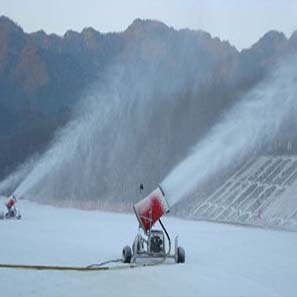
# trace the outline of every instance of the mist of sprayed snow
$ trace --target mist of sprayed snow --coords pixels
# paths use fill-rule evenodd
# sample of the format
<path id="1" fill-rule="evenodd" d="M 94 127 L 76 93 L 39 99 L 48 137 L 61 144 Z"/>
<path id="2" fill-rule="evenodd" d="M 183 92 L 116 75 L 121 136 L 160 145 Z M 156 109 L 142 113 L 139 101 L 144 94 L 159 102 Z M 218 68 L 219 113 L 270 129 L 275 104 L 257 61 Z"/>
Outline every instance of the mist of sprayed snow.
<path id="1" fill-rule="evenodd" d="M 175 135 L 175 130 L 167 113 L 171 114 L 178 113 L 182 100 L 174 100 L 186 97 L 188 93 L 195 94 L 205 76 L 206 71 L 210 76 L 215 67 L 209 66 L 216 62 L 213 57 L 206 58 L 205 51 L 200 49 L 199 43 L 193 46 L 193 35 L 189 32 L 184 32 L 183 37 L 176 39 L 169 39 L 165 42 L 162 34 L 151 37 L 140 42 L 137 38 L 133 42 L 129 42 L 120 54 L 104 69 L 104 73 L 98 73 L 99 81 L 81 99 L 71 121 L 66 127 L 59 131 L 49 146 L 48 150 L 43 154 L 34 167 L 27 171 L 24 178 L 20 178 L 15 194 L 29 199 L 42 200 L 73 200 L 136 201 L 139 197 L 138 185 L 143 182 L 145 186 L 144 194 L 154 188 L 165 175 L 174 161 L 170 159 L 168 151 Z M 186 145 L 182 148 L 176 145 L 175 150 L 180 152 Z M 186 141 L 192 142 L 188 134 Z M 194 122 L 195 112 L 191 118 Z"/>
<path id="2" fill-rule="evenodd" d="M 35 155 L 31 157 L 17 168 L 14 172 L 7 176 L 4 180 L 0 182 L 0 193 L 3 194 L 10 195 L 16 188 L 26 177 L 33 168 L 38 161 L 39 155 Z"/>
<path id="3" fill-rule="evenodd" d="M 270 76 L 247 94 L 229 111 L 224 116 L 221 122 L 215 126 L 206 136 L 206 137 L 195 146 L 189 156 L 174 168 L 162 182 L 161 185 L 171 206 L 190 193 L 203 181 L 213 175 L 218 171 L 228 167 L 234 162 L 249 155 L 260 146 L 272 140 L 278 132 L 283 122 L 289 115 L 297 117 L 297 80 L 296 57 L 289 57 L 291 58 L 276 67 Z"/>
<path id="4" fill-rule="evenodd" d="M 158 144 L 154 145 L 154 139 L 150 138 L 150 146 L 143 147 L 143 141 L 146 137 L 143 132 L 150 127 L 150 121 L 154 121 L 154 108 L 152 104 L 152 93 L 155 87 L 161 92 L 168 94 L 175 94 L 182 79 L 176 78 L 176 83 L 171 79 L 160 86 L 157 71 L 153 68 L 145 71 L 143 67 L 124 65 L 120 63 L 112 66 L 101 82 L 93 86 L 86 97 L 82 98 L 81 102 L 77 107 L 72 121 L 56 135 L 49 148 L 19 185 L 15 191 L 16 196 L 22 196 L 39 200 L 44 199 L 69 199 L 84 200 L 101 199 L 107 201 L 111 199 L 123 201 L 129 198 L 138 198 L 138 186 L 145 178 L 146 171 L 144 167 L 152 164 L 151 160 L 142 156 L 156 155 L 153 151 L 158 148 Z M 163 72 L 160 76 L 164 76 Z"/>
<path id="5" fill-rule="evenodd" d="M 59 195 L 63 196 L 68 191 L 67 196 L 71 198 L 70 190 L 79 197 L 81 191 L 85 190 L 80 187 L 82 182 L 89 186 L 92 181 L 92 177 L 94 173 L 90 173 L 91 168 L 94 168 L 96 162 L 100 163 L 100 156 L 98 153 L 98 158 L 95 157 L 96 147 L 96 134 L 100 134 L 106 125 L 107 120 L 112 118 L 112 114 L 117 113 L 116 109 L 118 96 L 110 93 L 108 99 L 103 92 L 100 96 L 90 95 L 85 99 L 84 105 L 79 105 L 78 109 L 81 115 L 75 118 L 64 128 L 57 134 L 50 147 L 29 173 L 24 180 L 20 183 L 15 192 L 16 196 L 23 195 L 49 197 Z M 100 168 L 100 164 L 96 165 Z"/>
<path id="6" fill-rule="evenodd" d="M 95 86 L 77 108 L 77 112 L 70 123 L 56 135 L 47 152 L 36 162 L 35 166 L 26 171 L 26 176 L 19 179 L 20 183 L 14 194 L 40 200 L 44 199 L 109 200 L 125 201 L 138 200 L 138 185 L 143 182 L 154 188 L 166 174 L 163 168 L 170 168 L 167 163 L 169 157 L 165 150 L 170 148 L 170 138 L 166 139 L 166 133 L 172 131 L 170 117 L 164 116 L 168 110 L 172 113 L 177 106 L 171 99 L 190 86 L 185 77 L 196 77 L 197 67 L 190 69 L 177 65 L 176 72 L 158 68 L 159 64 L 153 65 L 148 62 L 142 65 L 142 60 L 140 64 L 135 63 L 131 67 L 121 63 L 110 69 L 101 83 Z M 241 99 L 207 135 L 204 139 L 195 146 L 191 154 L 166 177 L 161 185 L 171 206 L 191 192 L 203 181 L 220 170 L 226 168 L 233 162 L 245 157 L 264 143 L 270 141 L 277 133 L 282 123 L 288 114 L 296 115 L 297 74 L 295 69 L 296 59 L 292 59 L 290 62 L 278 67 L 270 77 Z M 165 102 L 153 100 L 156 91 Z"/>

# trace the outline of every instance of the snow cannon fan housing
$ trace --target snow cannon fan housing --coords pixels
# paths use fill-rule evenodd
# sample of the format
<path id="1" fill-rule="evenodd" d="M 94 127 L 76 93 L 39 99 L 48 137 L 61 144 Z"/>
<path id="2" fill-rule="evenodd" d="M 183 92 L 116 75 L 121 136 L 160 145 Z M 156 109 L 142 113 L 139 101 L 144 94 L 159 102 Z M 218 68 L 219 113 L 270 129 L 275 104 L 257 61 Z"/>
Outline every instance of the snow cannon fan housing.
<path id="1" fill-rule="evenodd" d="M 170 208 L 165 196 L 164 192 L 159 185 L 157 189 L 156 189 L 142 200 L 137 203 L 133 206 L 134 211 L 139 222 L 140 227 L 147 233 L 151 229 L 155 222 L 159 220 L 163 215 L 169 212 Z"/>

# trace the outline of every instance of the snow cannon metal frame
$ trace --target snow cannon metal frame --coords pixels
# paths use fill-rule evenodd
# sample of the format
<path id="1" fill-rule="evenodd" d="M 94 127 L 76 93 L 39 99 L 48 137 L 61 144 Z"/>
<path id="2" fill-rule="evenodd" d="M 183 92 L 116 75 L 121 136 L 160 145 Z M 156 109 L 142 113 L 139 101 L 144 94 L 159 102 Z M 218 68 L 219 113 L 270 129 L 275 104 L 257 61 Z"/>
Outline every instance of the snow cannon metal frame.
<path id="1" fill-rule="evenodd" d="M 15 214 L 14 215 L 10 215 L 9 213 L 0 212 L 0 220 L 11 219 L 20 220 L 22 217 L 19 211 L 17 210 Z"/>
<path id="2" fill-rule="evenodd" d="M 147 260 L 157 259 L 157 261 L 152 264 L 157 264 L 163 262 L 167 259 L 173 259 L 177 263 L 185 263 L 185 251 L 182 247 L 178 246 L 178 236 L 175 237 L 175 246 L 174 253 L 171 254 L 171 240 L 167 231 L 161 220 L 161 216 L 169 212 L 170 209 L 163 190 L 160 185 L 159 187 L 142 200 L 135 204 L 133 207 L 135 214 L 139 223 L 139 230 L 137 235 L 132 244 L 132 249 L 128 245 L 123 248 L 122 255 L 122 261 L 125 263 L 135 263 L 137 259 Z M 153 230 L 152 227 L 158 221 L 163 230 Z M 167 245 L 168 243 L 168 249 L 166 252 Z"/>

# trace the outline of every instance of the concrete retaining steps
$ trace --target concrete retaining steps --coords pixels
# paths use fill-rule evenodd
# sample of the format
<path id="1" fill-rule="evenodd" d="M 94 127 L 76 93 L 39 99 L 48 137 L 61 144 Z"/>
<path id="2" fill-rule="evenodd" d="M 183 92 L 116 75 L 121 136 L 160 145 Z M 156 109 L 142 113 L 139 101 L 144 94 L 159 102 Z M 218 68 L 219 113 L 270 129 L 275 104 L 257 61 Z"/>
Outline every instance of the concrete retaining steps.
<path id="1" fill-rule="evenodd" d="M 191 216 L 195 218 L 216 221 L 277 227 L 297 230 L 297 156 L 262 156 L 257 158 L 249 160 L 220 187 L 210 196 L 206 200 L 197 202 L 192 211 Z"/>

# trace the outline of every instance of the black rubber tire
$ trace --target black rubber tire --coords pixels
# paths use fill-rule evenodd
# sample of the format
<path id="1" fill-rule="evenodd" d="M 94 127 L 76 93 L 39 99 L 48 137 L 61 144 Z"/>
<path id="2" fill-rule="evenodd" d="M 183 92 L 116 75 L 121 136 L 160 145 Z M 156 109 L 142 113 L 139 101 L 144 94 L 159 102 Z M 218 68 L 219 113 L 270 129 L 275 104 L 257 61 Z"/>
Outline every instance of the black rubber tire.
<path id="1" fill-rule="evenodd" d="M 123 263 L 130 263 L 132 258 L 132 251 L 130 247 L 131 246 L 126 246 L 123 248 L 122 255 L 122 259 Z"/>
<path id="2" fill-rule="evenodd" d="M 183 247 L 178 247 L 177 250 L 177 263 L 185 263 L 185 251 Z"/>

